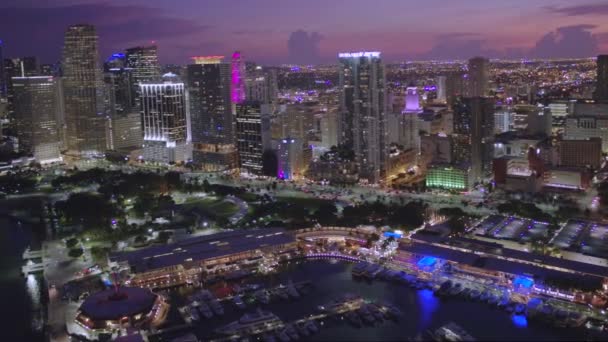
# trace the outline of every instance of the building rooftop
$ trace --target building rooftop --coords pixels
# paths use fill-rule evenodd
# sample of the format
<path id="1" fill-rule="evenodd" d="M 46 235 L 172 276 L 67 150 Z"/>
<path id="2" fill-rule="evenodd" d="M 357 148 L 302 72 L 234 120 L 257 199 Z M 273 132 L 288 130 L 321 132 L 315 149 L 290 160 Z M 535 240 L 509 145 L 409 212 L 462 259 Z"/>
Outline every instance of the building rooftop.
<path id="1" fill-rule="evenodd" d="M 131 252 L 122 252 L 111 255 L 110 259 L 115 262 L 128 262 L 134 272 L 138 273 L 161 268 L 178 265 L 192 261 L 200 261 L 243 252 L 263 247 L 290 243 L 295 241 L 295 237 L 282 229 L 255 229 L 253 230 L 238 230 L 191 238 L 171 244 L 146 248 Z"/>
<path id="2" fill-rule="evenodd" d="M 111 289 L 98 292 L 91 295 L 81 304 L 80 310 L 85 316 L 94 321 L 111 320 L 117 320 L 123 317 L 129 317 L 141 313 L 146 313 L 151 310 L 158 296 L 148 289 L 133 287 L 122 287 L 117 290 Z"/>

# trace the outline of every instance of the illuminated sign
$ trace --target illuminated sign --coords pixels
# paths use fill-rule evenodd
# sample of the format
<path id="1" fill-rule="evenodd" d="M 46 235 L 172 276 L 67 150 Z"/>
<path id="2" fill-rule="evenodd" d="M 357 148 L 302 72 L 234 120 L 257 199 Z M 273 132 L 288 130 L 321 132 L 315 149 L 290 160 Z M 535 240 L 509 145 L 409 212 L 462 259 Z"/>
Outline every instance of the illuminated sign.
<path id="1" fill-rule="evenodd" d="M 351 58 L 370 57 L 380 57 L 380 52 L 355 52 L 351 53 L 339 53 L 338 56 L 340 58 Z"/>
<path id="2" fill-rule="evenodd" d="M 225 56 L 221 56 L 217 55 L 218 56 L 195 56 L 191 57 L 195 64 L 220 64 Z"/>

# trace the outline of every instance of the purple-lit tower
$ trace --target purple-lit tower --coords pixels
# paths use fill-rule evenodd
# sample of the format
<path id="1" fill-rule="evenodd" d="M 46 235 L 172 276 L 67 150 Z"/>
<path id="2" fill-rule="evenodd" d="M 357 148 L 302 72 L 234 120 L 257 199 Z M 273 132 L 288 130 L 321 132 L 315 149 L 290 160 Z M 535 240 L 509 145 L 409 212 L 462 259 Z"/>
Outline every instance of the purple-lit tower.
<path id="1" fill-rule="evenodd" d="M 405 103 L 405 107 L 401 114 L 399 137 L 399 142 L 406 150 L 413 149 L 418 153 L 420 152 L 420 139 L 418 125 L 418 116 L 422 111 L 420 104 L 419 96 L 417 88 L 414 86 L 409 86 L 406 88 Z"/>
<path id="2" fill-rule="evenodd" d="M 245 101 L 245 64 L 240 51 L 235 51 L 232 56 L 231 67 L 231 99 L 234 104 L 238 104 Z"/>

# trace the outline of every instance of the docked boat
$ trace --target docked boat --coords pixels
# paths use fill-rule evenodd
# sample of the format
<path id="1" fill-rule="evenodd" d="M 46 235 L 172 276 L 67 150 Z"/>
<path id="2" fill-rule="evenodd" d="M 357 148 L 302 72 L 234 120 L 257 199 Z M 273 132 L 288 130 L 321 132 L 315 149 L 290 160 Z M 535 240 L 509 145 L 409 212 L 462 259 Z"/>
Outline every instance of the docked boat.
<path id="1" fill-rule="evenodd" d="M 371 313 L 366 305 L 364 305 L 358 310 L 358 314 L 362 317 L 364 322 L 367 324 L 372 324 L 375 322 L 375 318 L 374 317 Z"/>
<path id="2" fill-rule="evenodd" d="M 515 315 L 516 314 L 520 315 L 523 314 L 525 311 L 526 307 L 525 305 L 521 303 L 517 303 L 514 308 Z"/>
<path id="3" fill-rule="evenodd" d="M 360 317 L 355 312 L 351 311 L 345 314 L 345 316 L 349 321 L 352 324 L 357 327 L 360 327 L 362 324 Z"/>
<path id="4" fill-rule="evenodd" d="M 224 314 L 224 310 L 223 307 L 217 299 L 213 298 L 209 303 L 210 306 L 213 312 L 217 315 L 222 315 Z"/>
<path id="5" fill-rule="evenodd" d="M 292 281 L 289 281 L 287 287 L 287 292 L 289 296 L 295 299 L 300 298 L 300 295 L 296 289 Z"/>
<path id="6" fill-rule="evenodd" d="M 384 320 L 384 316 L 383 314 L 378 307 L 378 306 L 371 304 L 368 307 L 368 308 L 370 312 L 374 317 L 377 321 L 381 322 Z"/>
<path id="7" fill-rule="evenodd" d="M 262 340 L 265 342 L 276 342 L 276 341 L 275 337 L 271 334 L 265 334 L 262 336 Z"/>
<path id="8" fill-rule="evenodd" d="M 284 286 L 280 286 L 280 287 L 276 289 L 275 293 L 280 299 L 285 300 L 289 299 L 289 294 L 288 296 L 287 290 Z"/>
<path id="9" fill-rule="evenodd" d="M 510 299 L 505 297 L 500 300 L 497 305 L 498 305 L 499 308 L 508 308 L 510 305 Z"/>
<path id="10" fill-rule="evenodd" d="M 431 335 L 435 341 L 475 341 L 477 340 L 473 337 L 461 327 L 453 322 L 451 322 L 439 328 L 433 333 Z"/>
<path id="11" fill-rule="evenodd" d="M 579 313 L 577 312 L 570 312 L 568 318 L 568 326 L 571 327 L 579 327 L 583 325 L 587 320 L 587 316 Z"/>
<path id="12" fill-rule="evenodd" d="M 474 289 L 470 291 L 469 295 L 470 299 L 474 300 L 478 300 L 479 299 L 481 294 L 479 290 Z"/>
<path id="13" fill-rule="evenodd" d="M 443 282 L 440 286 L 435 292 L 438 296 L 443 296 L 448 294 L 452 286 L 452 282 L 450 280 L 446 280 L 448 281 Z"/>
<path id="14" fill-rule="evenodd" d="M 490 295 L 489 291 L 485 290 L 480 294 L 479 299 L 480 301 L 485 302 L 489 299 Z"/>
<path id="15" fill-rule="evenodd" d="M 285 327 L 285 331 L 291 340 L 295 340 L 299 339 L 299 336 L 292 324 L 287 324 Z"/>
<path id="16" fill-rule="evenodd" d="M 255 298 L 260 302 L 264 304 L 268 304 L 270 301 L 270 299 L 268 294 L 266 290 L 262 289 L 257 291 L 254 293 Z"/>
<path id="17" fill-rule="evenodd" d="M 246 306 L 244 302 L 243 301 L 241 296 L 237 294 L 233 297 L 233 301 L 236 306 L 241 309 L 244 309 Z"/>
<path id="18" fill-rule="evenodd" d="M 450 288 L 448 292 L 451 296 L 455 296 L 461 293 L 463 289 L 461 284 L 460 283 L 456 283 L 453 287 Z"/>
<path id="19" fill-rule="evenodd" d="M 305 325 L 305 323 L 299 323 L 294 325 L 297 331 L 300 335 L 305 336 L 305 337 L 310 335 L 310 332 Z"/>
<path id="20" fill-rule="evenodd" d="M 213 317 L 213 313 L 210 308 L 205 302 L 201 302 L 199 307 L 198 308 L 200 312 L 204 317 L 208 319 Z"/>
<path id="21" fill-rule="evenodd" d="M 278 330 L 276 334 L 280 341 L 283 342 L 289 342 L 290 340 L 289 336 L 288 336 L 284 330 Z"/>
<path id="22" fill-rule="evenodd" d="M 243 315 L 240 319 L 217 329 L 216 332 L 222 334 L 231 335 L 245 333 L 253 333 L 267 331 L 275 327 L 283 324 L 281 320 L 274 314 L 268 311 L 258 309 L 256 312 Z"/>
<path id="23" fill-rule="evenodd" d="M 339 299 L 335 299 L 330 302 L 330 303 L 324 305 L 320 305 L 316 308 L 320 311 L 324 312 L 333 313 L 343 308 L 346 303 L 357 301 L 361 301 L 362 300 L 360 296 L 352 295 L 345 295 L 343 298 Z"/>
<path id="24" fill-rule="evenodd" d="M 314 334 L 318 332 L 319 330 L 317 325 L 314 320 L 308 320 L 304 325 L 309 331 L 312 334 Z"/>
<path id="25" fill-rule="evenodd" d="M 358 277 L 363 276 L 370 264 L 366 262 L 361 262 L 353 266 L 351 273 L 353 276 Z"/>
<path id="26" fill-rule="evenodd" d="M 197 309 L 195 308 L 193 308 L 190 312 L 192 321 L 196 321 L 195 322 L 200 320 L 200 316 Z"/>

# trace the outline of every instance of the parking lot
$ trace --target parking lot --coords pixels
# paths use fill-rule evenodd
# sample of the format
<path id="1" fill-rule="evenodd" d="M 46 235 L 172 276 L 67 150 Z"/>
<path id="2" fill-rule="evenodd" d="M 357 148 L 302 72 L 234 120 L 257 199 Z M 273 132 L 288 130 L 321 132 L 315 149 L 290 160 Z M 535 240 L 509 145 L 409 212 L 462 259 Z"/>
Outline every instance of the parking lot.
<path id="1" fill-rule="evenodd" d="M 553 245 L 562 249 L 578 252 L 588 255 L 605 258 L 608 257 L 608 225 L 600 224 L 595 222 L 578 220 L 569 220 L 558 233 L 551 242 Z"/>
<path id="2" fill-rule="evenodd" d="M 475 229 L 475 234 L 485 236 L 491 238 L 503 240 L 503 239 L 521 242 L 527 242 L 534 239 L 547 237 L 548 231 L 548 223 L 542 222 L 511 216 L 490 215 L 486 219 L 479 223 Z"/>

